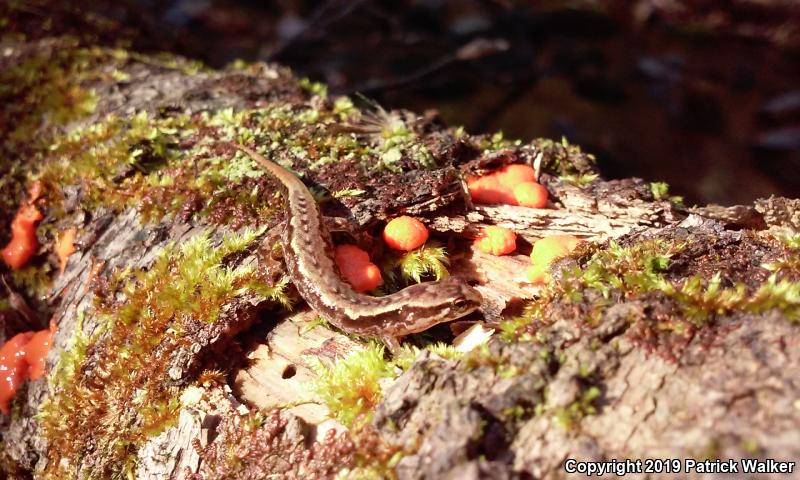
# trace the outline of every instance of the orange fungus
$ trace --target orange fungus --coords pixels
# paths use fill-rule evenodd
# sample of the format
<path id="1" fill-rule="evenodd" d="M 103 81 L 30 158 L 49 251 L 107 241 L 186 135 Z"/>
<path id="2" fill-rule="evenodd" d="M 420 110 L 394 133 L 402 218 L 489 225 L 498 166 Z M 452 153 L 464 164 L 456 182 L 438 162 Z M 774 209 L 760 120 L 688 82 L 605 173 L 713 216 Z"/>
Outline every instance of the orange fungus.
<path id="1" fill-rule="evenodd" d="M 383 283 L 380 270 L 375 264 L 370 261 L 369 256 L 367 252 L 354 245 L 341 245 L 336 247 L 335 254 L 335 262 L 345 280 L 352 285 L 357 292 L 364 292 L 372 290 L 376 288 Z"/>
<path id="2" fill-rule="evenodd" d="M 36 332 L 24 346 L 23 351 L 26 362 L 29 366 L 28 373 L 29 380 L 35 380 L 39 378 L 44 374 L 46 357 L 51 347 L 53 336 L 55 332 L 55 325 L 51 323 L 50 328 Z"/>
<path id="3" fill-rule="evenodd" d="M 10 411 L 9 403 L 13 398 L 22 382 L 27 378 L 33 380 L 40 378 L 44 373 L 46 356 L 52 344 L 52 337 L 55 331 L 55 325 L 51 323 L 50 328 L 36 332 L 24 332 L 13 337 L 0 348 L 0 411 L 8 415 Z"/>
<path id="4" fill-rule="evenodd" d="M 24 356 L 24 346 L 30 339 L 33 335 L 33 332 L 21 333 L 13 337 L 0 348 L 0 410 L 5 414 L 10 414 L 9 402 L 14 396 L 20 385 L 24 380 L 28 366 Z"/>
<path id="5" fill-rule="evenodd" d="M 13 269 L 18 269 L 25 265 L 30 258 L 35 252 L 38 247 L 38 243 L 35 230 L 35 223 L 43 218 L 41 212 L 32 204 L 24 204 L 18 211 L 11 225 L 12 235 L 12 239 L 2 251 L 2 256 L 6 264 Z"/>
<path id="6" fill-rule="evenodd" d="M 409 216 L 402 216 L 394 219 L 389 222 L 384 229 L 383 238 L 386 244 L 393 249 L 403 251 L 411 251 L 421 246 L 427 241 L 429 233 L 427 228 L 418 220 Z"/>
<path id="7" fill-rule="evenodd" d="M 523 182 L 514 187 L 513 193 L 518 205 L 531 208 L 541 208 L 546 205 L 548 197 L 548 193 L 545 187 L 540 184 L 533 182 Z"/>
<path id="8" fill-rule="evenodd" d="M 62 274 L 64 272 L 69 256 L 75 252 L 74 242 L 77 231 L 76 227 L 71 227 L 61 234 L 55 246 L 55 253 L 58 255 L 60 270 Z"/>
<path id="9" fill-rule="evenodd" d="M 516 234 L 512 231 L 506 228 L 497 226 L 488 226 L 483 228 L 481 232 L 475 240 L 475 244 L 479 250 L 494 255 L 505 255 L 512 252 L 516 249 Z"/>
<path id="10" fill-rule="evenodd" d="M 534 283 L 545 283 L 547 278 L 547 269 L 553 261 L 568 255 L 577 245 L 580 241 L 577 237 L 570 235 L 555 235 L 540 239 L 534 243 L 531 255 L 533 266 L 529 268 L 527 272 L 528 280 Z"/>
<path id="11" fill-rule="evenodd" d="M 531 166 L 523 164 L 509 164 L 496 171 L 480 177 L 471 176 L 466 179 L 471 198 L 475 203 L 484 204 L 496 204 L 519 205 L 532 208 L 541 208 L 546 205 L 547 197 L 547 190 L 537 182 L 535 171 Z"/>
<path id="12" fill-rule="evenodd" d="M 518 185 L 525 182 L 535 182 L 537 181 L 534 169 L 531 166 L 523 164 L 509 164 L 497 171 L 496 174 L 501 185 L 509 189 L 513 189 Z"/>
<path id="13" fill-rule="evenodd" d="M 501 185 L 496 174 L 490 174 L 479 177 L 469 177 L 467 183 L 471 199 L 475 202 L 481 204 L 515 204 L 515 200 L 512 193 L 506 188 Z"/>

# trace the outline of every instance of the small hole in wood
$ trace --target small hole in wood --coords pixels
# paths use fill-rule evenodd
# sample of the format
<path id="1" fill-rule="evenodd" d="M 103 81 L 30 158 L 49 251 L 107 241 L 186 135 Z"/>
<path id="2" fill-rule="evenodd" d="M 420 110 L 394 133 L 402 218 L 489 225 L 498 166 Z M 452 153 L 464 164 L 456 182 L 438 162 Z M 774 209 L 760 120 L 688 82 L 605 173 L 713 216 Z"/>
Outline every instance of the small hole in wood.
<path id="1" fill-rule="evenodd" d="M 282 373 L 282 378 L 285 379 L 289 379 L 296 375 L 296 368 L 293 364 L 288 364 L 284 369 Z"/>

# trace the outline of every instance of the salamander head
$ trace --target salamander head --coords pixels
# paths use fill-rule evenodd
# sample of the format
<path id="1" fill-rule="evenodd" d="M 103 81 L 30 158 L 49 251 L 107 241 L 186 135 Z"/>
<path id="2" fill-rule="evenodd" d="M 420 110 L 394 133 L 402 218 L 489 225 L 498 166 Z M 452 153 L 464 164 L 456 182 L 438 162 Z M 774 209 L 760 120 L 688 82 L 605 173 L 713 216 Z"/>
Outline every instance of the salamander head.
<path id="1" fill-rule="evenodd" d="M 474 311 L 481 305 L 482 297 L 478 291 L 464 282 L 454 279 L 447 279 L 439 282 L 428 282 L 412 286 L 407 288 L 408 301 L 401 311 L 402 324 L 397 326 L 398 330 L 403 330 L 396 335 L 405 335 L 422 331 L 438 324 L 462 317 Z"/>

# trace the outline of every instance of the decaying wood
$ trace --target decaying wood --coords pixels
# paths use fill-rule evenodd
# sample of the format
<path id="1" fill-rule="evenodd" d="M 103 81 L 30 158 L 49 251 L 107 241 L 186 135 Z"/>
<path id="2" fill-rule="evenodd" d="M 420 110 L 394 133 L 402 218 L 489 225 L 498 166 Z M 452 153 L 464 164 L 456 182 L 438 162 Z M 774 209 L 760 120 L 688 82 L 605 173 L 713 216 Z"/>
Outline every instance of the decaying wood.
<path id="1" fill-rule="evenodd" d="M 659 354 L 660 344 L 640 331 L 644 319 L 659 315 L 663 298 L 650 301 L 617 298 L 590 329 L 567 307 L 537 332 L 540 342 L 505 343 L 495 338 L 487 345 L 491 361 L 468 368 L 427 352 L 386 388 L 372 425 L 387 442 L 403 447 L 405 454 L 396 469 L 399 478 L 567 478 L 562 466 L 564 459 L 735 457 L 758 455 L 787 460 L 800 458 L 800 348 L 800 329 L 779 314 L 734 312 L 684 342 L 679 359 Z M 753 252 L 768 259 L 754 232 L 735 231 L 732 227 L 777 227 L 798 231 L 799 201 L 776 198 L 757 202 L 753 208 L 683 212 L 667 201 L 656 201 L 642 180 L 596 181 L 581 189 L 545 173 L 541 179 L 551 193 L 551 208 L 537 210 L 508 206 L 465 207 L 459 170 L 499 161 L 443 134 L 442 128 L 420 117 L 422 138 L 439 148 L 433 152 L 447 166 L 433 171 L 358 175 L 351 164 L 333 164 L 320 171 L 305 171 L 311 182 L 339 188 L 361 188 L 369 194 L 341 201 L 331 208 L 348 211 L 357 224 L 367 227 L 400 211 L 418 214 L 436 231 L 459 239 L 451 256 L 453 275 L 478 282 L 487 302 L 483 318 L 493 321 L 541 292 L 521 279 L 530 260 L 523 254 L 497 258 L 463 247 L 482 226 L 492 224 L 512 228 L 529 242 L 551 234 L 573 234 L 600 244 L 612 238 L 624 242 L 644 238 L 678 239 L 692 244 L 692 253 L 679 261 L 676 281 L 702 270 L 698 258 L 712 258 L 710 269 L 719 269 L 727 260 L 748 264 L 763 260 L 743 258 Z M 289 405 L 278 414 L 275 445 L 302 450 L 330 429 L 342 429 L 326 419 L 326 410 L 308 390 L 308 357 L 336 359 L 359 345 L 343 334 L 312 325 L 315 315 L 301 304 L 288 316 L 258 296 L 247 294 L 226 305 L 217 321 L 190 325 L 189 341 L 172 349 L 164 384 L 183 388 L 182 405 L 175 425 L 142 443 L 135 455 L 137 479 L 209 477 L 207 448 L 223 451 L 234 441 L 217 427 L 239 413 Z M 49 299 L 58 329 L 47 364 L 52 369 L 63 351 L 71 349 L 78 329 L 89 336 L 103 320 L 92 313 L 96 286 L 118 268 L 148 268 L 167 244 L 183 242 L 206 231 L 216 243 L 225 227 L 181 216 L 156 223 L 146 222 L 136 208 L 118 211 L 69 212 L 84 223 L 79 249 L 50 289 Z M 127 116 L 139 109 L 155 112 L 177 106 L 189 114 L 288 99 L 306 98 L 287 71 L 269 65 L 246 73 L 239 71 L 187 73 L 132 61 L 127 85 L 99 79 L 96 89 L 101 97 L 96 113 L 69 128 L 93 123 L 109 112 Z M 48 448 L 34 416 L 49 391 L 46 379 L 30 382 L 18 395 L 19 415 L 0 418 L 4 455 L 24 471 L 41 474 L 48 465 Z M 567 428 L 534 411 L 555 412 L 579 404 L 588 380 L 601 391 L 591 414 L 584 412 Z M 266 240 L 232 261 L 236 265 L 260 265 L 272 261 Z M 89 449 L 78 467 L 79 477 L 92 478 L 105 453 Z M 525 161 L 545 150 L 533 144 L 502 155 Z M 196 384 L 199 371 L 206 367 L 224 370 L 223 380 Z M 87 352 L 86 375 L 99 375 L 98 351 Z M 133 410 L 119 422 L 136 420 Z M 276 454 L 275 465 L 289 460 Z"/>

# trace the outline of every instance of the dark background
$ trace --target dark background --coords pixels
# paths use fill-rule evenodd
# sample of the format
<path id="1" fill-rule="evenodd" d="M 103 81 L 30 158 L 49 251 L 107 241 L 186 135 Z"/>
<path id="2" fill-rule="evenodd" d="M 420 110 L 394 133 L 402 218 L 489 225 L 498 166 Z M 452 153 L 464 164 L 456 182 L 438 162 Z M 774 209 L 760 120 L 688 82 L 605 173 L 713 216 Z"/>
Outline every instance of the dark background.
<path id="1" fill-rule="evenodd" d="M 503 130 L 507 138 L 564 137 L 596 155 L 606 178 L 633 176 L 670 182 L 672 193 L 685 196 L 687 204 L 715 202 L 725 204 L 745 203 L 770 194 L 800 197 L 800 2 L 793 0 L 668 1 L 664 0 L 610 1 L 371 1 L 359 0 L 270 2 L 221 0 L 122 1 L 118 2 L 6 2 L 3 7 L 11 28 L 31 38 L 66 31 L 100 43 L 115 44 L 146 51 L 169 50 L 198 59 L 217 68 L 237 59 L 277 61 L 292 67 L 298 75 L 327 83 L 331 94 L 362 92 L 388 107 L 402 107 L 420 112 L 436 108 L 447 122 L 475 133 Z"/>

